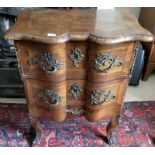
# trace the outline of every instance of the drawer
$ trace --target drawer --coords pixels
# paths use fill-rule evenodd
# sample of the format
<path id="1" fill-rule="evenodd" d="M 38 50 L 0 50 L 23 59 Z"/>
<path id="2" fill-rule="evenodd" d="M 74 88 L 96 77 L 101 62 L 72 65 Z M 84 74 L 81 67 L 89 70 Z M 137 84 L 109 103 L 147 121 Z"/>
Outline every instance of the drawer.
<path id="1" fill-rule="evenodd" d="M 66 57 L 67 55 L 66 59 L 67 61 L 66 67 L 67 65 L 67 79 L 82 79 L 86 78 L 86 73 L 87 63 L 86 59 L 87 61 L 87 54 L 88 42 L 86 41 L 71 41 L 67 43 L 66 44 L 66 54 L 67 52 Z"/>
<path id="2" fill-rule="evenodd" d="M 122 105 L 125 94 L 128 81 L 128 79 L 118 79 L 120 80 L 116 80 L 109 82 L 100 84 L 89 82 L 87 82 L 87 98 L 85 106 L 86 113 L 85 114 L 86 118 L 90 121 L 94 121 L 98 120 L 107 115 L 111 115 L 112 112 L 113 114 L 113 108 L 116 109 Z"/>
<path id="3" fill-rule="evenodd" d="M 64 44 L 51 44 L 53 45 L 47 44 L 43 44 L 34 42 L 26 41 L 17 41 L 16 44 L 16 46 L 18 50 L 17 55 L 19 60 L 17 61 L 20 63 L 22 74 L 23 77 L 27 78 L 31 78 L 41 80 L 47 80 L 50 82 L 60 82 L 65 80 L 66 78 L 66 45 Z"/>
<path id="4" fill-rule="evenodd" d="M 75 80 L 77 79 L 81 80 L 86 78 L 90 81 L 95 82 L 105 82 L 111 80 L 117 79 L 121 77 L 127 77 L 130 71 L 130 67 L 132 63 L 133 53 L 133 43 L 128 43 L 109 45 L 101 45 L 89 42 L 89 48 L 88 46 L 88 42 L 84 41 L 79 42 L 77 41 L 71 41 L 65 44 L 40 44 L 33 42 L 16 41 L 16 45 L 18 49 L 17 55 L 20 63 L 21 68 L 22 76 L 26 78 L 31 78 L 40 80 L 44 80 L 50 82 L 61 82 L 67 79 L 71 80 L 71 79 Z"/>
<path id="5" fill-rule="evenodd" d="M 28 100 L 29 106 L 29 110 L 34 114 L 41 116 L 45 116 L 55 121 L 63 121 L 66 117 L 66 115 L 71 116 L 81 116 L 85 115 L 87 120 L 93 121 L 104 116 L 105 112 L 110 114 L 106 109 L 110 109 L 112 107 L 120 107 L 122 104 L 126 90 L 128 79 L 124 79 L 114 80 L 110 82 L 102 83 L 101 84 L 89 82 L 85 80 L 67 80 L 63 82 L 57 83 L 45 83 L 44 81 L 24 79 L 25 88 L 27 93 L 26 95 Z M 95 113 L 99 112 L 99 115 L 95 115 Z M 103 113 L 100 111 L 105 111 Z"/>
<path id="6" fill-rule="evenodd" d="M 133 47 L 134 43 L 127 43 L 108 45 L 97 45 L 99 44 L 91 43 L 88 52 L 88 61 L 87 74 L 87 78 L 89 81 L 96 82 L 105 82 L 111 80 L 117 79 L 121 77 L 127 77 L 130 71 L 130 67 L 132 63 L 133 53 Z"/>
<path id="7" fill-rule="evenodd" d="M 33 114 L 38 112 L 39 117 L 47 115 L 46 116 L 49 118 L 56 121 L 63 121 L 66 117 L 66 82 L 54 83 L 46 83 L 43 81 L 36 80 L 32 80 L 26 79 L 28 80 L 24 80 L 25 88 L 27 90 L 29 90 L 25 92 L 28 94 L 26 94 L 29 106 L 29 108 L 32 112 Z M 38 116 L 34 116 L 34 117 L 38 117 Z"/>

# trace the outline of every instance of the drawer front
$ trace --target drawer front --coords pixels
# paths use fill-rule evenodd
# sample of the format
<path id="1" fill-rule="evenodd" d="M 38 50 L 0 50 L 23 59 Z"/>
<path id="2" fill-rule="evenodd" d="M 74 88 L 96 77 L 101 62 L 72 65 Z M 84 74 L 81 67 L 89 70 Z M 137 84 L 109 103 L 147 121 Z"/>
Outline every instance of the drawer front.
<path id="1" fill-rule="evenodd" d="M 86 76 L 86 69 L 87 61 L 86 63 L 87 56 L 87 52 L 88 42 L 84 41 L 80 42 L 76 41 L 71 41 L 66 44 L 66 54 L 67 52 L 66 57 L 67 55 L 66 59 L 67 61 L 66 67 L 67 65 L 67 79 L 84 79 Z"/>
<path id="2" fill-rule="evenodd" d="M 16 44 L 17 49 L 18 49 L 17 55 L 19 60 L 19 64 L 21 65 L 22 76 L 30 78 L 34 78 L 40 80 L 47 80 L 50 82 L 60 82 L 66 79 L 66 60 L 65 62 L 66 56 L 66 45 L 64 44 L 52 44 L 54 45 L 47 44 L 43 44 L 32 42 L 17 41 Z"/>
<path id="3" fill-rule="evenodd" d="M 85 80 L 67 80 L 66 82 L 54 83 L 46 83 L 42 81 L 36 80 L 30 80 L 28 79 L 24 81 L 26 91 L 26 95 L 28 100 L 30 112 L 34 114 L 41 116 L 45 116 L 55 121 L 63 121 L 66 117 L 66 115 L 71 116 L 81 116 L 85 115 L 87 120 L 93 121 L 103 117 L 105 114 L 109 113 L 110 116 L 111 114 L 105 109 L 109 109 L 115 107 L 120 107 L 123 101 L 125 93 L 128 80 L 126 79 L 115 80 L 111 82 L 103 83 L 100 84 L 89 82 Z M 95 114 L 99 111 L 99 115 L 93 115 Z M 103 113 L 100 111 L 105 111 Z"/>
<path id="4" fill-rule="evenodd" d="M 130 67 L 132 63 L 133 53 L 133 43 L 127 43 L 111 45 L 101 45 L 89 42 L 84 41 L 82 42 L 72 41 L 65 44 L 42 44 L 31 42 L 17 41 L 16 44 L 18 50 L 17 54 L 19 61 L 18 61 L 21 67 L 22 76 L 25 78 L 31 78 L 40 80 L 44 80 L 50 82 L 61 82 L 67 79 L 71 79 L 75 80 L 77 79 L 81 80 L 86 78 L 90 81 L 95 82 L 105 82 L 111 80 L 117 79 L 121 77 L 127 77 L 130 71 Z"/>
<path id="5" fill-rule="evenodd" d="M 99 84 L 95 83 L 87 82 L 87 100 L 85 106 L 86 111 L 85 115 L 88 120 L 90 121 L 94 121 L 98 120 L 107 115 L 111 115 L 111 112 L 114 113 L 116 112 L 112 110 L 113 108 L 118 107 L 116 109 L 122 105 L 125 94 L 128 81 L 128 79 L 120 79 L 118 80 L 113 80 L 115 81 Z"/>
<path id="6" fill-rule="evenodd" d="M 51 119 L 57 121 L 63 121 L 66 117 L 66 106 L 67 108 L 66 101 L 66 82 L 54 83 L 46 83 L 42 81 L 34 80 L 24 80 L 25 87 L 28 99 L 28 103 L 30 108 L 29 109 L 33 112 L 31 113 L 35 113 L 35 111 L 40 111 L 38 112 L 40 116 L 40 117 L 45 115 L 46 116 Z M 33 110 L 34 108 L 34 112 Z"/>
<path id="7" fill-rule="evenodd" d="M 104 45 L 98 45 L 94 43 L 91 43 L 88 52 L 88 59 L 87 78 L 88 80 L 94 82 L 105 82 L 111 80 L 117 79 L 120 77 L 127 77 L 130 71 L 130 67 L 132 63 L 133 53 L 133 43 L 127 43 L 102 46 Z"/>

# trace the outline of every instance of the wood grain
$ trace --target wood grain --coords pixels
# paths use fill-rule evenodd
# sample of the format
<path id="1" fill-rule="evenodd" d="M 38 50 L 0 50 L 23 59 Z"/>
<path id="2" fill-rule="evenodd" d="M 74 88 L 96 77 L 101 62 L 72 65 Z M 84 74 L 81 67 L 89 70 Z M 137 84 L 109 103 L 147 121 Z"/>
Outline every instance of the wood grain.
<path id="1" fill-rule="evenodd" d="M 112 45 L 100 45 L 91 43 L 88 52 L 88 61 L 87 78 L 88 80 L 94 82 L 104 82 L 122 77 L 127 77 L 130 73 L 130 67 L 132 63 L 133 50 L 134 44 L 133 42 L 129 42 L 127 43 L 118 44 Z M 122 61 L 122 65 L 118 66 L 115 66 L 107 71 L 106 73 L 102 72 L 101 72 L 94 67 L 94 62 L 97 58 L 98 53 L 99 54 L 107 55 L 105 54 L 111 54 L 113 59 L 114 59 L 117 57 Z M 103 69 L 108 67 L 109 65 L 110 64 L 105 64 L 105 66 Z"/>
<path id="2" fill-rule="evenodd" d="M 81 10 L 75 9 L 71 10 L 67 10 L 45 9 L 37 9 L 33 10 L 24 11 L 18 16 L 18 20 L 12 27 L 12 28 L 5 33 L 5 39 L 18 40 L 32 40 L 41 43 L 49 43 L 47 44 L 56 43 L 61 43 L 66 42 L 70 40 L 83 41 L 88 39 L 94 42 L 101 44 L 113 44 L 118 43 L 138 40 L 143 41 L 153 41 L 153 35 L 145 29 L 140 26 L 137 20 L 130 12 L 126 11 L 121 12 L 117 10 Z M 48 33 L 56 35 L 52 37 L 48 37 Z"/>
<path id="3" fill-rule="evenodd" d="M 21 74 L 22 78 L 29 78 L 47 81 L 50 82 L 61 82 L 67 79 L 80 79 L 78 80 L 87 79 L 88 81 L 97 82 L 104 82 L 122 77 L 123 78 L 127 77 L 130 73 L 130 67 L 132 64 L 133 50 L 134 46 L 134 42 L 123 43 L 119 44 L 111 45 L 100 45 L 95 43 L 82 41 L 80 42 L 75 41 L 69 42 L 68 41 L 67 45 L 63 44 L 39 44 L 35 42 L 25 41 L 16 41 L 16 46 L 18 50 L 17 55 L 19 60 L 18 61 L 21 67 Z M 61 63 L 62 61 L 63 65 L 57 72 L 49 74 L 43 71 L 39 64 L 30 64 L 27 62 L 36 56 L 41 53 L 49 53 Z M 113 58 L 113 59 L 117 57 L 122 61 L 122 65 L 114 67 L 107 71 L 107 73 L 103 73 L 98 70 L 94 68 L 94 62 L 97 58 L 97 54 L 111 54 Z M 73 49 L 78 48 L 79 48 L 81 52 L 81 54 L 85 56 L 84 57 L 80 63 L 78 67 L 75 67 L 73 60 L 70 57 L 71 54 Z M 107 64 L 105 67 L 109 66 Z"/>

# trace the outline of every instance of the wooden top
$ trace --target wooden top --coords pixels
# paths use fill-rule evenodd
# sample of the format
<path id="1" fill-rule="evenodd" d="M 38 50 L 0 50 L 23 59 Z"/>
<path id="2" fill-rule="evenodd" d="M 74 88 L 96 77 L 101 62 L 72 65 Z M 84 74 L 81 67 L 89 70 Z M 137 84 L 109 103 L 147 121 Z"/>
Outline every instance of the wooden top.
<path id="1" fill-rule="evenodd" d="M 127 11 L 107 10 L 96 10 L 86 9 L 82 10 L 78 9 L 65 10 L 55 9 L 39 9 L 35 10 L 26 10 L 21 13 L 18 17 L 17 21 L 5 34 L 4 38 L 11 40 L 28 40 L 45 43 L 60 43 L 65 42 L 71 40 L 80 40 L 80 41 L 89 39 L 97 43 L 104 44 L 111 44 L 137 40 L 142 41 L 152 41 L 153 37 L 151 33 L 145 29 L 140 26 L 137 20 L 131 13 Z"/>

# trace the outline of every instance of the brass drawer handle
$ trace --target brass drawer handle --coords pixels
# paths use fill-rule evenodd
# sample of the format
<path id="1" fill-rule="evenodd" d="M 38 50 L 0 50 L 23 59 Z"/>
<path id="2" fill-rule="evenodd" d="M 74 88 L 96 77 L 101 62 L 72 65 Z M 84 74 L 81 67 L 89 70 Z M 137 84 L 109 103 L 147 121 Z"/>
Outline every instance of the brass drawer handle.
<path id="1" fill-rule="evenodd" d="M 72 115 L 76 115 L 77 116 L 82 114 L 86 112 L 84 109 L 67 109 L 66 112 Z"/>
<path id="2" fill-rule="evenodd" d="M 80 86 L 75 83 L 75 84 L 72 85 L 70 89 L 70 92 L 75 100 L 77 100 L 80 95 L 81 92 L 83 91 L 80 87 Z"/>
<path id="3" fill-rule="evenodd" d="M 84 56 L 85 55 L 81 54 L 81 50 L 77 47 L 73 49 L 71 55 L 70 53 L 70 58 L 73 62 L 75 67 L 79 67 L 80 64 L 84 57 Z"/>
<path id="4" fill-rule="evenodd" d="M 63 96 L 58 96 L 58 94 L 53 90 L 42 90 L 37 93 L 37 97 L 39 97 L 43 100 L 48 104 L 53 107 L 54 107 L 61 103 L 61 102 L 63 98 Z"/>
<path id="5" fill-rule="evenodd" d="M 97 53 L 97 57 L 94 61 L 93 64 L 95 69 L 103 73 L 108 73 L 106 72 L 116 66 L 120 66 L 124 63 L 123 62 L 117 55 L 114 59 L 111 53 L 103 54 L 99 53 L 98 55 Z"/>
<path id="6" fill-rule="evenodd" d="M 96 90 L 92 91 L 92 93 L 90 95 L 90 99 L 89 97 L 90 101 L 90 104 L 95 105 L 106 105 L 107 102 L 113 98 L 115 98 L 115 93 L 111 91 L 107 91 L 103 90 L 99 91 L 97 90 Z M 103 99 L 104 100 L 101 100 L 101 96 Z"/>
<path id="7" fill-rule="evenodd" d="M 29 60 L 28 63 L 32 65 L 35 64 L 39 64 L 39 65 L 42 69 L 44 71 L 48 74 L 49 74 L 59 71 L 57 70 L 61 70 L 60 69 L 63 64 L 63 63 L 60 62 L 54 58 L 51 54 L 47 53 L 43 53 L 39 54 Z"/>

